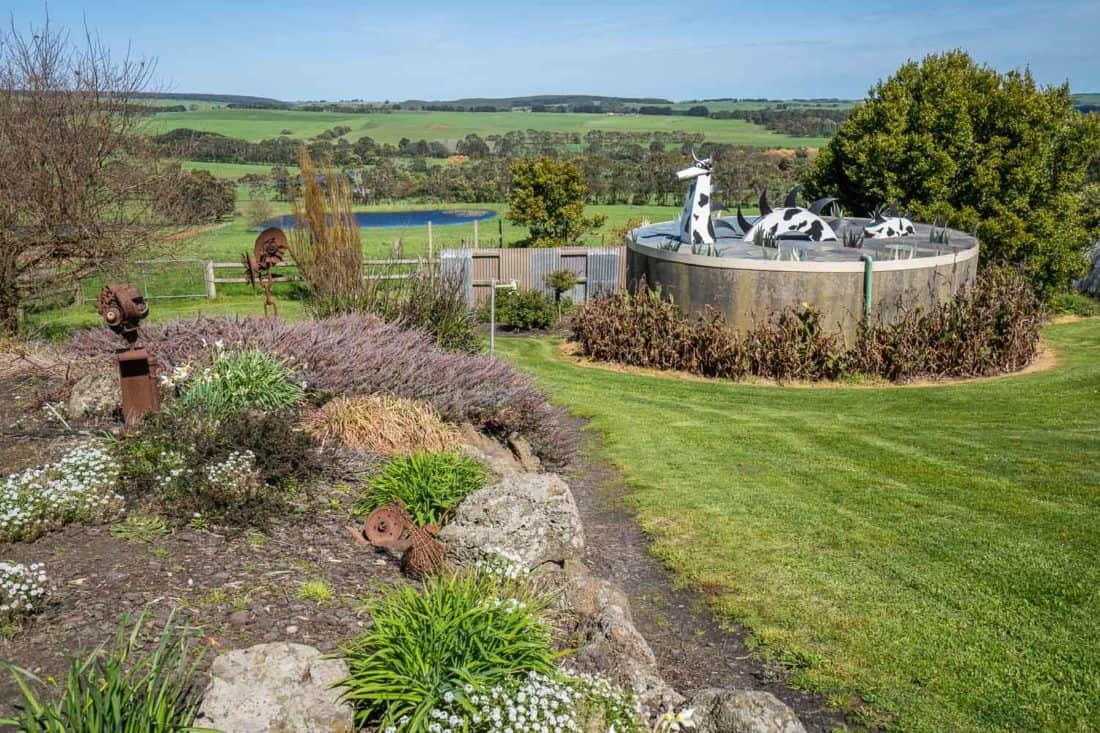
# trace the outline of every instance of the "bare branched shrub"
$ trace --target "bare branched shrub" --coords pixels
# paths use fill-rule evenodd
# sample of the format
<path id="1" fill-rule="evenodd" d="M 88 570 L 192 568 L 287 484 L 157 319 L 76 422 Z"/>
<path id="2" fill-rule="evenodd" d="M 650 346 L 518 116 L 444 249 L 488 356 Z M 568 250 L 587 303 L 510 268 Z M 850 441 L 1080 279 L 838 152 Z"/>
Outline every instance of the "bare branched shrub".
<path id="1" fill-rule="evenodd" d="M 828 333 L 822 328 L 820 313 L 811 308 L 785 311 L 741 336 L 728 328 L 721 315 L 713 311 L 695 319 L 686 318 L 676 305 L 642 283 L 635 293 L 623 292 L 589 302 L 573 319 L 574 336 L 586 354 L 598 360 L 661 369 L 674 369 L 707 376 L 735 379 L 753 376 L 783 380 L 820 380 L 862 374 L 901 382 L 914 379 L 984 376 L 1015 371 L 1027 365 L 1036 355 L 1043 316 L 1040 302 L 1018 267 L 985 268 L 972 288 L 931 309 L 910 308 L 895 322 L 865 326 L 853 346 L 846 346 L 838 333 Z"/>
<path id="2" fill-rule="evenodd" d="M 453 449 L 457 442 L 456 428 L 443 422 L 436 411 L 428 404 L 388 395 L 370 395 L 353 397 L 341 397 L 328 402 L 319 410 L 305 418 L 304 427 L 321 441 L 337 441 L 350 448 L 379 456 L 408 455 L 420 452 L 437 453 Z"/>
<path id="3" fill-rule="evenodd" d="M 178 224 L 181 218 L 157 203 L 178 184 L 179 166 L 161 164 L 152 148 L 138 135 L 142 112 L 137 93 L 149 90 L 153 65 L 127 55 L 118 60 L 98 40 L 87 34 L 79 43 L 48 24 L 21 34 L 12 23 L 7 33 L 0 31 L 0 332 L 14 333 L 18 329 L 24 304 L 31 299 L 64 290 L 69 291 L 79 279 L 147 253 L 165 235 L 164 224 Z"/>
<path id="4" fill-rule="evenodd" d="M 290 232 L 289 241 L 290 251 L 311 294 L 309 307 L 318 316 L 354 311 L 360 308 L 364 291 L 362 246 L 359 228 L 354 215 L 352 198 L 346 177 L 327 160 L 319 170 L 304 145 L 298 154 L 302 181 L 301 189 L 290 199 L 295 223 Z"/>

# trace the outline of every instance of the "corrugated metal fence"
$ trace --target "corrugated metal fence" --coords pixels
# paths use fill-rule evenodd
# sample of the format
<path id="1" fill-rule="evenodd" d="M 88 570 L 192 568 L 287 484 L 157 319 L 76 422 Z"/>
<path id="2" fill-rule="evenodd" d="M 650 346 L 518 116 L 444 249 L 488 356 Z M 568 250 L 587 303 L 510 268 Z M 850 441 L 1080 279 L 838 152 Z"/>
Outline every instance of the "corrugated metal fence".
<path id="1" fill-rule="evenodd" d="M 620 289 L 625 283 L 626 247 L 600 248 L 564 247 L 558 248 L 453 249 L 440 252 L 440 264 L 442 272 L 460 275 L 465 285 L 467 302 L 472 306 L 488 301 L 491 283 L 515 280 L 520 290 L 536 290 L 548 294 L 554 292 L 546 285 L 546 274 L 559 270 L 569 270 L 577 275 L 578 283 L 573 289 L 563 294 L 578 304 L 599 294 Z"/>

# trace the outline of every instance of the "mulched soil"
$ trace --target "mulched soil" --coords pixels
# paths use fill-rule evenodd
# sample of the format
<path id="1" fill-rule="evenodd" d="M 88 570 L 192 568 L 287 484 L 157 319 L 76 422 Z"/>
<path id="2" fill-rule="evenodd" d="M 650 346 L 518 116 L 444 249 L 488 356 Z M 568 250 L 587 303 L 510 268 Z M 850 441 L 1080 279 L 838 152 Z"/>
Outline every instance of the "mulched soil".
<path id="1" fill-rule="evenodd" d="M 595 575 L 613 580 L 620 585 L 629 597 L 634 624 L 652 647 L 664 680 L 684 695 L 706 687 L 735 688 L 769 691 L 792 708 L 810 733 L 846 728 L 845 715 L 828 707 L 821 696 L 793 689 L 785 681 L 783 669 L 754 657 L 745 644 L 747 633 L 743 628 L 723 626 L 707 608 L 704 597 L 697 592 L 677 587 L 667 570 L 648 553 L 649 541 L 639 528 L 624 498 L 629 494 L 620 474 L 610 465 L 593 457 L 599 439 L 589 432 L 584 451 L 565 474 L 577 502 L 585 530 L 587 565 Z M 578 430 L 583 428 L 583 420 L 574 420 Z"/>

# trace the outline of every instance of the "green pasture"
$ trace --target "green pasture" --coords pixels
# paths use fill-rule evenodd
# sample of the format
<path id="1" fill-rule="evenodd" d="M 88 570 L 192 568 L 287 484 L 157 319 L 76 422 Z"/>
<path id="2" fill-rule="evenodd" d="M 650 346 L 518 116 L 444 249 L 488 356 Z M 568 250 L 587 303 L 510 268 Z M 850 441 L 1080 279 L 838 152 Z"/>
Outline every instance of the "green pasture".
<path id="1" fill-rule="evenodd" d="M 135 266 L 126 272 L 105 273 L 105 278 L 93 278 L 81 284 L 85 302 L 32 310 L 26 317 L 30 333 L 54 338 L 76 328 L 100 324 L 93 302 L 105 280 L 130 282 L 152 296 L 150 319 L 163 320 L 199 315 L 249 315 L 263 312 L 263 291 L 238 284 L 218 284 L 216 299 L 204 298 L 203 260 L 238 263 L 243 252 L 251 251 L 257 232 L 239 214 L 227 223 L 206 227 L 186 239 L 162 243 L 156 257 L 175 261 Z M 528 236 L 527 228 L 513 225 L 506 220 L 507 204 L 499 203 L 448 204 L 444 205 L 397 203 L 388 205 L 355 207 L 357 211 L 379 211 L 433 209 L 489 209 L 498 213 L 495 219 L 478 223 L 479 246 L 485 247 L 499 246 L 501 233 L 505 246 L 511 246 Z M 369 260 L 422 257 L 428 255 L 428 239 L 426 226 L 403 229 L 361 228 L 364 257 Z M 631 220 L 646 218 L 654 222 L 677 218 L 680 210 L 675 207 L 610 205 L 585 207 L 588 213 L 602 213 L 608 218 L 603 228 L 582 241 L 586 246 L 615 245 L 613 230 Z M 442 249 L 473 246 L 473 224 L 433 227 L 433 248 L 436 253 Z M 299 291 L 293 282 L 275 285 L 281 315 L 292 319 L 304 314 Z M 223 164 L 195 163 L 190 165 L 226 175 L 229 166 Z M 290 213 L 287 203 L 273 203 L 276 215 Z M 233 166 L 232 177 L 236 177 L 239 169 L 254 168 L 269 171 L 266 166 Z M 241 274 L 235 270 L 218 270 L 218 277 L 236 277 Z"/>
<path id="2" fill-rule="evenodd" d="M 741 120 L 723 120 L 678 116 L 573 114 L 515 112 L 482 113 L 410 111 L 362 114 L 327 112 L 308 112 L 289 110 L 205 108 L 194 111 L 165 113 L 149 117 L 145 127 L 151 132 L 165 132 L 179 127 L 213 132 L 254 141 L 279 137 L 284 130 L 290 130 L 290 137 L 305 139 L 337 126 L 349 126 L 352 130 L 346 137 L 353 141 L 366 134 L 379 142 L 397 144 L 400 139 L 439 141 L 460 139 L 471 133 L 483 136 L 530 129 L 584 134 L 591 130 L 702 133 L 708 141 L 759 147 L 821 147 L 827 141 L 823 138 L 786 136 Z"/>
<path id="3" fill-rule="evenodd" d="M 1046 328 L 1058 365 L 1050 371 L 950 386 L 783 388 L 632 374 L 577 365 L 561 356 L 555 339 L 499 339 L 498 348 L 551 392 L 557 402 L 590 419 L 606 457 L 622 469 L 640 523 L 653 540 L 652 550 L 681 581 L 705 592 L 720 617 L 748 626 L 759 653 L 786 666 L 794 685 L 820 691 L 865 724 L 906 731 L 1096 731 L 1100 717 L 1100 361 L 1100 318 Z"/>

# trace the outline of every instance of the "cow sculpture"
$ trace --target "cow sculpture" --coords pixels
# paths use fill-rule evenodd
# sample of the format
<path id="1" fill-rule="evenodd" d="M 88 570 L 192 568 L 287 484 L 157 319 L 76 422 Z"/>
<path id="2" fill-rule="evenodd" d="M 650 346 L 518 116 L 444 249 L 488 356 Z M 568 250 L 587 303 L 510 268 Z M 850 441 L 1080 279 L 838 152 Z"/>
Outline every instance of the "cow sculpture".
<path id="1" fill-rule="evenodd" d="M 711 216 L 711 178 L 712 162 L 711 158 L 699 159 L 693 154 L 694 166 L 678 171 L 676 175 L 679 181 L 691 180 L 681 217 L 679 238 L 682 243 L 693 245 L 706 244 L 714 244 L 716 236 Z"/>
<path id="2" fill-rule="evenodd" d="M 737 213 L 738 225 L 744 233 L 743 240 L 747 242 L 754 242 L 760 231 L 778 240 L 787 239 L 795 239 L 815 241 L 837 241 L 837 236 L 831 226 L 819 216 L 824 207 L 836 199 L 823 198 L 816 201 L 807 209 L 798 207 L 796 202 L 799 186 L 788 193 L 783 207 L 772 210 L 768 203 L 766 189 L 762 192 L 759 201 L 761 216 L 751 225 L 743 216 L 738 206 Z"/>
<path id="3" fill-rule="evenodd" d="M 896 207 L 892 206 L 883 214 L 879 211 L 875 211 L 874 220 L 863 229 L 866 236 L 873 239 L 880 238 L 905 237 L 915 234 L 915 226 L 909 219 L 898 214 Z"/>

